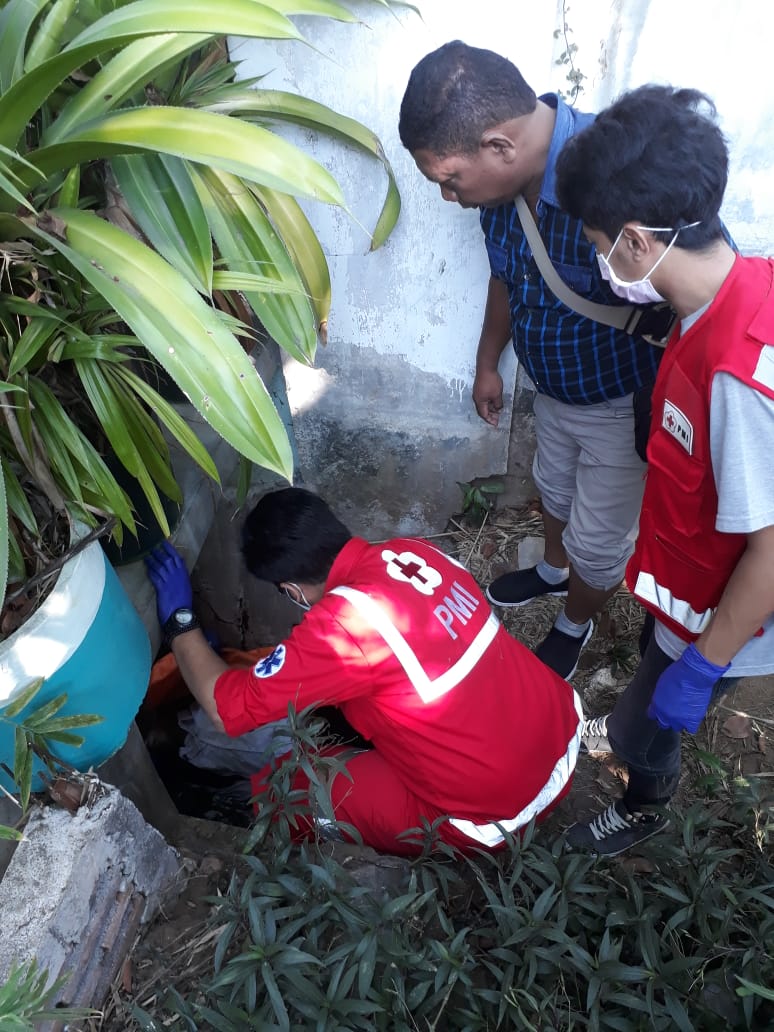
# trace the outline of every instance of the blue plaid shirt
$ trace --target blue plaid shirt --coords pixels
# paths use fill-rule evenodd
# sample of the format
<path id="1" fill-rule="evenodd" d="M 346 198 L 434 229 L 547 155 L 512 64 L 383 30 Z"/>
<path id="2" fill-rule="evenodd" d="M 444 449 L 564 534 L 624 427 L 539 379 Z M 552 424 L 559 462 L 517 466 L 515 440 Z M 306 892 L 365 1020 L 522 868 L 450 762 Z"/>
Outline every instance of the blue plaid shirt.
<path id="1" fill-rule="evenodd" d="M 592 404 L 626 395 L 655 379 L 659 350 L 642 340 L 579 315 L 558 301 L 542 279 L 512 202 L 492 209 L 481 209 L 480 218 L 490 262 L 491 273 L 508 286 L 513 340 L 518 358 L 538 391 L 568 404 Z M 602 304 L 621 304 L 601 278 L 593 247 L 583 235 L 581 223 L 561 211 L 556 196 L 555 165 L 564 143 L 593 120 L 595 115 L 577 112 L 552 93 L 539 98 L 556 109 L 556 121 L 537 207 L 538 226 L 550 258 L 562 279 L 577 293 Z"/>

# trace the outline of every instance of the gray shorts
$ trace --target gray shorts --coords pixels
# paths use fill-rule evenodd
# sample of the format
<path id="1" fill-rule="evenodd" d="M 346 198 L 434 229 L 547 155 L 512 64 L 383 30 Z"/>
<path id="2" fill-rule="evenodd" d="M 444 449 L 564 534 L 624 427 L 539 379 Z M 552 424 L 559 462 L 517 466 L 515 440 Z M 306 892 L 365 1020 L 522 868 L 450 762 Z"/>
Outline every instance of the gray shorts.
<path id="1" fill-rule="evenodd" d="M 594 405 L 570 405 L 536 393 L 534 407 L 537 446 L 533 463 L 533 476 L 546 511 L 566 524 L 562 539 L 570 561 L 582 580 L 593 589 L 609 590 L 621 581 L 636 539 L 646 466 L 637 456 L 634 446 L 634 419 L 631 395 Z"/>

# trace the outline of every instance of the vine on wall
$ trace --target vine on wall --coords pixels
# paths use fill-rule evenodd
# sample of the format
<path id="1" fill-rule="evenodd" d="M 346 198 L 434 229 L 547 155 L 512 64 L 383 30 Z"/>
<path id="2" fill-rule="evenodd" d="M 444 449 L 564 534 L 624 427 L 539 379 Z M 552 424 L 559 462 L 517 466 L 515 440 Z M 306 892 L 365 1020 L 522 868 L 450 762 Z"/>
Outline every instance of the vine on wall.
<path id="1" fill-rule="evenodd" d="M 557 93 L 571 104 L 574 104 L 578 97 L 584 90 L 583 81 L 587 77 L 576 64 L 575 60 L 578 49 L 578 45 L 570 40 L 573 29 L 568 22 L 569 9 L 566 0 L 562 0 L 561 11 L 561 25 L 554 32 L 554 39 L 563 39 L 564 49 L 555 62 L 558 65 L 567 67 L 566 78 L 571 87 L 567 93 L 560 89 Z"/>

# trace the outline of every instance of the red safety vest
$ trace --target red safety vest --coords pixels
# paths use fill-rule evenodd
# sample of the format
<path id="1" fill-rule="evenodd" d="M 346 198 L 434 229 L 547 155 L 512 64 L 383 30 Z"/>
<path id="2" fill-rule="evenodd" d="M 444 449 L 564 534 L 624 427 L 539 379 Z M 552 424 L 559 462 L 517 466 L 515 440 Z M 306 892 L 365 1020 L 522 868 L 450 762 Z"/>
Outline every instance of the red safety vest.
<path id="1" fill-rule="evenodd" d="M 654 387 L 651 432 L 647 453 L 649 464 L 636 549 L 627 567 L 626 580 L 633 593 L 658 619 L 686 641 L 693 641 L 707 628 L 730 577 L 746 547 L 747 535 L 716 531 L 718 500 L 710 453 L 710 403 L 713 375 L 725 371 L 774 400 L 774 362 L 763 346 L 774 343 L 774 259 L 738 258 L 707 312 L 681 337 L 674 336 L 667 346 Z"/>

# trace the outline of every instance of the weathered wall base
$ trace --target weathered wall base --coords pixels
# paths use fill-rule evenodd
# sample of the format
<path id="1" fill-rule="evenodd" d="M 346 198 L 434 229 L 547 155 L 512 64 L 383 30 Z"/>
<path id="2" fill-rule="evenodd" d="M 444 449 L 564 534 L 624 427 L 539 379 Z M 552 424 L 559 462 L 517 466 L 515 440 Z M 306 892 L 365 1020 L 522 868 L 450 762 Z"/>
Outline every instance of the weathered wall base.
<path id="1" fill-rule="evenodd" d="M 506 384 L 506 404 L 498 430 L 486 425 L 475 413 L 468 385 L 421 370 L 401 355 L 377 355 L 373 350 L 337 341 L 335 346 L 319 352 L 314 370 L 287 359 L 285 374 L 299 457 L 299 471 L 302 482 L 320 493 L 354 532 L 372 539 L 396 534 L 423 535 L 443 530 L 451 514 L 459 511 L 462 496 L 457 482 L 506 472 L 513 386 Z"/>

